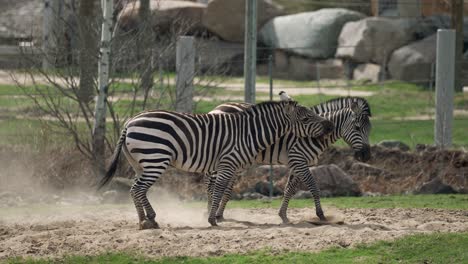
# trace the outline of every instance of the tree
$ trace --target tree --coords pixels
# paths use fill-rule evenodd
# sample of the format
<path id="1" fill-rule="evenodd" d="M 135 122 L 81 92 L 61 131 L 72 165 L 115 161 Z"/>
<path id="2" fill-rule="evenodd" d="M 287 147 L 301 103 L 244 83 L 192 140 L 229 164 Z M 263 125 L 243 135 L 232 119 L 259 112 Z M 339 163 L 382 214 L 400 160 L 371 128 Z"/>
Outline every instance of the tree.
<path id="1" fill-rule="evenodd" d="M 79 74 L 80 78 L 78 98 L 85 103 L 89 103 L 93 99 L 95 92 L 95 79 L 97 71 L 97 61 L 98 57 L 97 42 L 97 31 L 94 26 L 96 19 L 96 0 L 81 0 L 80 2 L 78 18 L 79 32 L 79 45 L 80 49 L 79 60 Z"/>

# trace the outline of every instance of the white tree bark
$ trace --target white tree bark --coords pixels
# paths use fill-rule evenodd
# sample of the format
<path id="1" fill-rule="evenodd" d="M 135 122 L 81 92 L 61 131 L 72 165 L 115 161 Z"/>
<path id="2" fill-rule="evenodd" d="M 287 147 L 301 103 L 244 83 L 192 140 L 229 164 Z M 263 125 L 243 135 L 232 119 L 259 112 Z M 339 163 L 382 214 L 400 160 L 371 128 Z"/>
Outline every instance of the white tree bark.
<path id="1" fill-rule="evenodd" d="M 103 17 L 100 48 L 100 57 L 98 67 L 98 81 L 99 91 L 95 108 L 95 120 L 93 132 L 93 150 L 96 160 L 96 164 L 100 173 L 104 171 L 105 157 L 105 153 L 106 113 L 106 104 L 108 91 L 109 77 L 109 67 L 110 63 L 109 59 L 110 49 L 110 44 L 112 28 L 113 0 L 101 0 L 101 2 L 103 13 Z"/>

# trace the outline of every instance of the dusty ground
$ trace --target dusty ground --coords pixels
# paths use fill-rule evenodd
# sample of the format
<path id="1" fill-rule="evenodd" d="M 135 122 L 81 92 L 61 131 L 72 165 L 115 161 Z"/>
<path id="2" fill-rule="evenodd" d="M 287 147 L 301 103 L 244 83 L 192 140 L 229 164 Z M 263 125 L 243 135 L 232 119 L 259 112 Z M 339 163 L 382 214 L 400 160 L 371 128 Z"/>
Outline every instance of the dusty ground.
<path id="1" fill-rule="evenodd" d="M 39 205 L 26 208 L 10 207 L 0 207 L 0 259 L 16 256 L 51 257 L 59 257 L 65 254 L 94 254 L 111 251 L 124 251 L 137 252 L 150 256 L 175 256 L 179 255 L 200 256 L 221 255 L 227 253 L 243 253 L 254 250 L 268 248 L 275 252 L 286 250 L 299 250 L 315 251 L 334 246 L 349 247 L 363 242 L 367 243 L 377 240 L 391 240 L 409 234 L 428 232 L 468 232 L 468 212 L 459 210 L 412 209 L 350 209 L 340 210 L 326 207 L 326 212 L 336 218 L 343 218 L 344 224 L 324 225 L 320 226 L 309 223 L 312 218 L 313 209 L 291 209 L 289 213 L 292 224 L 282 225 L 275 209 L 228 209 L 225 216 L 231 221 L 221 223 L 219 228 L 211 228 L 206 221 L 203 209 L 184 206 L 166 201 L 163 208 L 158 207 L 158 221 L 163 229 L 137 231 L 136 214 L 132 205 L 75 205 L 64 203 L 60 205 Z"/>

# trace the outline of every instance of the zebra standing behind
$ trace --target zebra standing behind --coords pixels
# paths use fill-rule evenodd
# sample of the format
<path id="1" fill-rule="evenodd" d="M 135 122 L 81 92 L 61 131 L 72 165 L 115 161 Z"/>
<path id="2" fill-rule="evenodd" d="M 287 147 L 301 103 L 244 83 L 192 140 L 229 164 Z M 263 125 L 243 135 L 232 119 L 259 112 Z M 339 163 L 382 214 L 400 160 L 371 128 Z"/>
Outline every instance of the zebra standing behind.
<path id="1" fill-rule="evenodd" d="M 212 171 L 218 171 L 218 176 L 213 186 L 213 199 L 211 213 L 208 218 L 208 222 L 213 226 L 217 226 L 215 215 L 222 197 L 228 184 L 235 173 L 253 162 L 259 151 L 265 149 L 283 135 L 291 133 L 299 137 L 312 136 L 321 136 L 334 130 L 331 122 L 317 115 L 308 108 L 299 105 L 295 102 L 266 102 L 255 105 L 244 111 L 233 114 L 189 114 L 158 110 L 141 113 L 127 121 L 113 155 L 111 164 L 99 187 L 103 186 L 111 180 L 115 172 L 119 159 L 121 149 L 136 173 L 137 178 L 130 191 L 138 214 L 140 229 L 156 228 L 160 227 L 155 220 L 156 214 L 147 198 L 147 191 L 152 185 L 164 172 L 169 165 L 185 171 L 206 173 Z"/>
<path id="2" fill-rule="evenodd" d="M 313 194 L 317 216 L 322 220 L 326 220 L 320 202 L 320 191 L 313 176 L 308 167 L 316 165 L 320 154 L 342 137 L 346 143 L 354 149 L 355 153 L 355 158 L 360 161 L 365 161 L 369 160 L 371 156 L 369 144 L 369 137 L 371 126 L 369 118 L 371 115 L 370 107 L 365 99 L 357 97 L 344 97 L 330 100 L 321 104 L 311 107 L 314 112 L 332 121 L 334 125 L 334 131 L 327 136 L 321 137 L 307 137 L 301 138 L 291 134 L 283 136 L 272 145 L 257 154 L 256 160 L 258 164 L 288 164 L 290 169 L 290 173 L 284 194 L 284 198 L 279 213 L 284 223 L 288 223 L 287 213 L 287 209 L 289 201 L 295 193 L 300 182 L 305 183 L 309 191 Z M 244 103 L 226 103 L 219 106 L 209 113 L 232 113 L 246 110 L 252 105 Z M 231 196 L 235 178 L 230 183 L 216 215 L 218 220 L 222 220 L 225 207 Z M 205 184 L 207 184 L 208 198 L 209 203 L 211 202 L 212 182 L 217 176 L 213 175 L 205 178 Z M 279 93 L 283 101 L 292 99 L 283 92 Z"/>

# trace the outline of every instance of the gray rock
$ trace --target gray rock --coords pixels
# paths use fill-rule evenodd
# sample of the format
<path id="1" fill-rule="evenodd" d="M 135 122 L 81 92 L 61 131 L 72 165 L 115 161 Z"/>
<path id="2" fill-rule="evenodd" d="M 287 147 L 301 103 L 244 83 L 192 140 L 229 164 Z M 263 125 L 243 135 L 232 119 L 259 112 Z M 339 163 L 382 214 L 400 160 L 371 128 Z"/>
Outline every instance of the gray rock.
<path id="1" fill-rule="evenodd" d="M 364 197 L 377 197 L 382 196 L 382 194 L 377 192 L 365 192 L 361 195 Z"/>
<path id="2" fill-rule="evenodd" d="M 389 73 L 393 79 L 401 80 L 426 85 L 432 81 L 431 78 L 432 64 L 435 63 L 436 57 L 436 47 L 437 35 L 434 34 L 424 39 L 402 47 L 394 51 L 391 56 L 388 65 Z"/>
<path id="3" fill-rule="evenodd" d="M 410 150 L 409 146 L 404 143 L 400 141 L 394 140 L 382 140 L 384 141 L 380 141 L 377 145 L 383 147 L 392 149 L 394 148 L 399 149 L 403 151 L 408 151 Z"/>
<path id="4" fill-rule="evenodd" d="M 208 3 L 207 8 L 202 20 L 203 26 L 223 39 L 223 40 L 235 42 L 244 42 L 245 11 L 245 0 L 213 0 Z M 257 28 L 261 27 L 269 20 L 276 16 L 283 15 L 282 7 L 276 5 L 270 0 L 257 0 Z"/>
<path id="5" fill-rule="evenodd" d="M 452 187 L 452 186 L 446 184 L 438 177 L 435 178 L 425 183 L 424 183 L 418 188 L 415 191 L 416 194 L 446 194 L 457 193 Z"/>
<path id="6" fill-rule="evenodd" d="M 366 80 L 371 82 L 376 83 L 380 80 L 381 72 L 381 66 L 377 64 L 367 63 L 365 64 L 359 64 L 354 70 L 353 74 L 353 78 L 356 80 Z"/>
<path id="7" fill-rule="evenodd" d="M 196 60 L 199 64 L 199 68 L 202 72 L 206 72 L 210 73 L 214 72 L 219 71 L 221 67 L 231 73 L 239 73 L 239 74 L 243 72 L 243 67 L 244 47 L 242 44 L 229 42 L 218 40 L 210 40 L 197 38 L 195 43 L 196 51 Z M 175 53 L 174 56 L 175 59 Z"/>
<path id="8" fill-rule="evenodd" d="M 345 172 L 339 167 L 333 164 L 331 165 L 323 165 L 315 167 L 310 169 L 310 171 L 317 181 L 317 183 L 322 193 L 326 194 L 329 196 L 352 196 L 361 195 L 361 191 L 358 185 L 353 180 L 350 175 Z"/>
<path id="9" fill-rule="evenodd" d="M 187 31 L 201 29 L 203 28 L 202 23 L 202 16 L 206 8 L 205 4 L 186 1 L 169 1 L 151 0 L 150 4 L 152 24 L 154 28 L 160 32 L 168 32 L 174 30 L 179 34 Z M 125 31 L 136 29 L 138 27 L 139 19 L 138 11 L 139 12 L 140 1 L 135 1 L 135 2 L 127 4 L 122 10 L 119 15 L 119 26 Z"/>
<path id="10" fill-rule="evenodd" d="M 350 21 L 360 20 L 366 16 L 361 13 L 341 8 L 325 8 L 317 11 L 277 17 L 269 21 L 259 32 L 259 40 L 267 45 L 275 48 L 286 49 L 290 52 L 308 57 L 324 59 L 332 57 L 335 53 L 337 44 L 337 39 L 344 24 Z"/>
<path id="11" fill-rule="evenodd" d="M 239 193 L 233 192 L 231 198 L 231 200 L 242 200 L 243 198 L 244 197 L 240 194 Z"/>
<path id="12" fill-rule="evenodd" d="M 253 192 L 249 192 L 242 194 L 243 199 L 246 200 L 252 200 L 261 199 L 265 198 L 265 196 L 259 193 Z"/>
<path id="13" fill-rule="evenodd" d="M 336 59 L 318 60 L 287 54 L 281 51 L 277 51 L 275 57 L 274 69 L 273 70 L 274 77 L 281 78 L 291 78 L 301 80 L 315 80 L 319 78 L 322 79 L 341 79 L 345 76 L 343 60 Z M 262 71 L 267 74 L 266 68 Z M 261 66 L 258 72 L 262 72 Z"/>
<path id="14" fill-rule="evenodd" d="M 376 17 L 372 17 L 353 22 L 349 22 L 344 25 L 338 40 L 338 48 L 336 54 L 336 58 L 350 59 L 354 61 L 364 63 L 371 62 L 379 64 L 383 64 L 394 50 L 412 41 L 414 37 L 410 30 L 413 23 L 406 20 L 391 19 Z"/>

